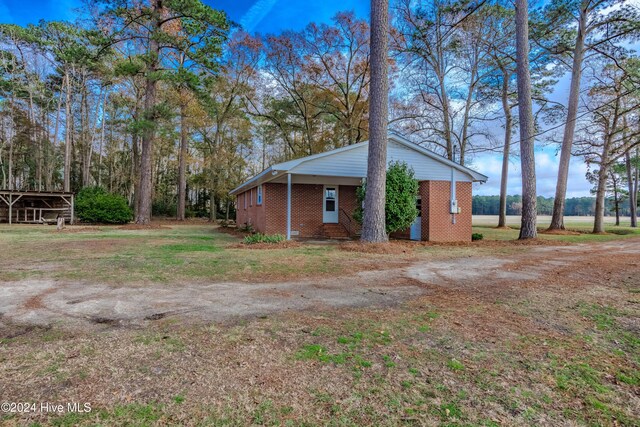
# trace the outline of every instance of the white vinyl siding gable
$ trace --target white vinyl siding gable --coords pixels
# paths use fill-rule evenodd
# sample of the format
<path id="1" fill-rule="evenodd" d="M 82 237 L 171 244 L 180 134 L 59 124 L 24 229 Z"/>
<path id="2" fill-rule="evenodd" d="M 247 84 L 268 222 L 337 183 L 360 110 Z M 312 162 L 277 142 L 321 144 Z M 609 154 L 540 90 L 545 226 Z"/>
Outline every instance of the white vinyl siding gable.
<path id="1" fill-rule="evenodd" d="M 321 177 L 336 179 L 348 179 L 359 183 L 361 179 L 366 177 L 367 173 L 368 141 L 340 148 L 327 152 L 292 160 L 274 165 L 232 190 L 231 194 L 247 191 L 264 183 L 272 181 L 281 183 L 286 181 L 286 174 L 293 174 L 293 180 L 302 183 L 320 183 L 325 184 L 334 183 Z M 465 182 L 486 182 L 487 177 L 475 171 L 450 161 L 395 134 L 389 134 L 387 162 L 399 161 L 405 162 L 414 170 L 416 178 L 421 181 L 450 181 L 451 173 L 453 167 L 455 180 Z M 348 185 L 357 185 L 353 183 Z"/>
<path id="2" fill-rule="evenodd" d="M 332 154 L 319 158 L 306 161 L 290 170 L 291 173 L 309 175 L 341 176 L 352 177 L 366 177 L 367 165 L 368 146 L 364 144 L 352 149 Z"/>
<path id="3" fill-rule="evenodd" d="M 364 144 L 349 150 L 306 161 L 289 171 L 294 174 L 351 177 L 365 178 L 367 174 L 367 165 L 368 145 Z M 447 181 L 451 179 L 451 167 L 410 148 L 391 140 L 388 142 L 387 162 L 398 161 L 406 162 L 413 169 L 418 180 L 430 180 Z M 455 181 L 472 181 L 472 176 L 455 169 Z"/>
<path id="4" fill-rule="evenodd" d="M 435 159 L 428 157 L 417 151 L 405 146 L 389 140 L 387 155 L 387 162 L 398 161 L 405 162 L 414 170 L 416 179 L 420 181 L 426 180 L 443 181 L 447 181 L 451 179 L 451 167 Z M 455 177 L 456 181 L 463 181 L 467 182 L 472 181 L 472 177 L 461 171 L 455 170 Z"/>

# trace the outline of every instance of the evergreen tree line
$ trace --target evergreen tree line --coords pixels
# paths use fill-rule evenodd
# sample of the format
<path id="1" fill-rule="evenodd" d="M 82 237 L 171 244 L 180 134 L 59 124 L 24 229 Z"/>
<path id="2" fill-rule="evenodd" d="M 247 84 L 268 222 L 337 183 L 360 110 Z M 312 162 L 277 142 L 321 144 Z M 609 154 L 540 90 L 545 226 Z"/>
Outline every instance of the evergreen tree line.
<path id="1" fill-rule="evenodd" d="M 595 197 L 574 197 L 566 199 L 564 216 L 594 216 L 595 212 Z M 477 195 L 473 196 L 472 209 L 473 215 L 498 215 L 500 207 L 500 196 L 483 196 Z M 538 215 L 552 215 L 554 203 L 554 197 L 549 197 L 537 196 L 537 211 Z M 507 195 L 507 215 L 521 215 L 522 211 L 522 197 L 518 195 Z M 606 200 L 606 216 L 612 216 L 616 215 L 615 200 L 609 196 Z M 631 211 L 628 205 L 620 205 L 618 213 L 622 216 L 629 216 Z"/>

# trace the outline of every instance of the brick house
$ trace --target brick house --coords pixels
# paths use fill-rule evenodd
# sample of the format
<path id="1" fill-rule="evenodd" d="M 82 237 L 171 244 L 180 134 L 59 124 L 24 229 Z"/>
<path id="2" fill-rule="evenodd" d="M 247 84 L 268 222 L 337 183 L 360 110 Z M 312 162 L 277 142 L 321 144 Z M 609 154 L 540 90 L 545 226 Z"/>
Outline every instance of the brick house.
<path id="1" fill-rule="evenodd" d="M 231 191 L 236 197 L 236 220 L 238 224 L 251 224 L 256 231 L 271 234 L 280 233 L 290 237 L 355 237 L 359 232 L 359 225 L 353 220 L 353 213 L 356 207 L 356 188 L 360 186 L 367 173 L 368 141 L 330 151 L 274 165 L 265 170 Z M 472 232 L 472 182 L 486 182 L 486 176 L 460 165 L 415 144 L 395 134 L 389 134 L 387 161 L 403 161 L 412 167 L 419 182 L 419 193 L 416 201 L 420 214 L 410 228 L 402 232 L 394 233 L 394 237 L 431 241 L 470 241 Z"/>

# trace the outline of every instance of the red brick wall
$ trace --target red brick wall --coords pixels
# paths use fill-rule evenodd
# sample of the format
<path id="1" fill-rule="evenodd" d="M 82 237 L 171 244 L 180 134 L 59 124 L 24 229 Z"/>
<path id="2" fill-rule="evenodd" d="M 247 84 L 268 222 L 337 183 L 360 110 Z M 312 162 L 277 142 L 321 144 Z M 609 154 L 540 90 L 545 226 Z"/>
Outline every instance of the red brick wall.
<path id="1" fill-rule="evenodd" d="M 265 187 L 263 184 L 262 205 L 257 205 L 257 186 L 251 189 L 237 195 L 236 223 L 240 227 L 244 226 L 246 223 L 250 223 L 256 231 L 264 233 L 266 232 L 265 221 L 265 211 L 266 207 L 265 200 Z M 246 209 L 245 206 L 244 201 L 245 193 L 247 198 Z"/>
<path id="2" fill-rule="evenodd" d="M 320 236 L 321 232 L 322 220 L 323 185 L 293 184 L 292 189 L 291 205 L 292 209 L 291 216 L 291 228 L 293 236 L 306 237 Z M 266 222 L 268 233 L 277 233 L 286 234 L 286 220 L 287 188 L 287 184 L 267 184 L 269 188 L 267 205 L 268 205 Z M 297 236 L 294 231 L 298 231 Z"/>
<path id="3" fill-rule="evenodd" d="M 292 184 L 292 209 L 291 228 L 292 232 L 299 231 L 293 236 L 304 237 L 314 237 L 322 235 L 323 215 L 323 185 L 307 184 Z M 271 234 L 276 233 L 286 234 L 286 211 L 287 189 L 286 184 L 267 183 L 263 186 L 267 188 L 266 209 L 266 232 Z M 356 205 L 355 186 L 338 186 L 338 205 L 351 216 Z M 343 214 L 339 214 L 339 220 L 346 225 L 348 221 Z M 353 228 L 358 229 L 353 221 Z"/>
<path id="4" fill-rule="evenodd" d="M 456 182 L 456 198 L 462 213 L 455 215 L 456 224 L 452 224 L 452 217 L 450 213 L 450 190 L 451 186 L 449 181 L 421 181 L 419 189 L 422 199 L 423 212 L 421 228 L 422 240 L 441 242 L 471 241 L 472 227 L 472 182 Z"/>
<path id="5" fill-rule="evenodd" d="M 419 192 L 422 198 L 422 240 L 441 242 L 470 241 L 472 232 L 472 217 L 471 213 L 472 193 L 472 186 L 470 182 L 456 182 L 456 197 L 462 213 L 455 215 L 456 224 L 452 224 L 452 216 L 449 212 L 450 206 L 450 181 L 420 181 Z M 286 234 L 286 198 L 287 188 L 286 184 L 268 183 L 263 185 L 263 205 L 256 205 L 257 189 L 253 188 L 253 206 L 249 206 L 249 190 L 247 194 L 247 209 L 244 208 L 244 192 L 237 195 L 237 213 L 236 220 L 240 227 L 249 220 L 256 231 L 271 234 Z M 305 184 L 292 184 L 292 231 L 298 231 L 298 237 L 315 237 L 322 235 L 323 185 Z M 345 210 L 351 218 L 357 205 L 356 186 L 339 186 L 339 207 Z M 409 229 L 392 234 L 398 238 L 409 238 Z M 348 228 L 348 221 L 342 211 L 339 216 L 340 222 Z M 360 228 L 352 218 L 351 226 L 354 232 Z"/>

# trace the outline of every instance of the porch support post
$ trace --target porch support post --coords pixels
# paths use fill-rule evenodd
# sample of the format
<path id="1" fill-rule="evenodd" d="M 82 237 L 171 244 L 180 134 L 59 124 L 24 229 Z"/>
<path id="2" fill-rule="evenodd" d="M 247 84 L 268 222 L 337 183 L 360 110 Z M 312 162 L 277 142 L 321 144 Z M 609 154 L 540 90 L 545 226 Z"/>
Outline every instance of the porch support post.
<path id="1" fill-rule="evenodd" d="M 72 194 L 71 197 L 71 213 L 70 224 L 73 225 L 74 225 L 75 213 L 74 214 L 75 206 L 74 194 Z"/>
<path id="2" fill-rule="evenodd" d="M 286 221 L 287 225 L 286 226 L 287 230 L 286 231 L 286 236 L 287 240 L 291 240 L 291 200 L 292 186 L 291 175 L 289 172 L 287 175 L 287 202 Z"/>
<path id="3" fill-rule="evenodd" d="M 13 200 L 12 194 L 9 194 L 9 225 L 13 224 L 12 223 L 12 212 Z"/>

